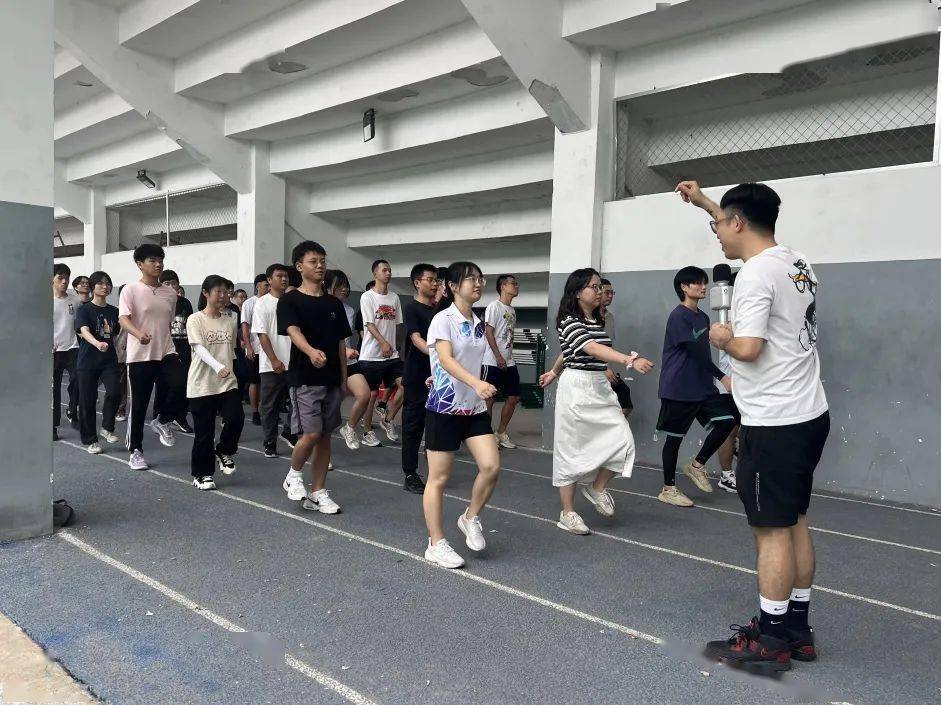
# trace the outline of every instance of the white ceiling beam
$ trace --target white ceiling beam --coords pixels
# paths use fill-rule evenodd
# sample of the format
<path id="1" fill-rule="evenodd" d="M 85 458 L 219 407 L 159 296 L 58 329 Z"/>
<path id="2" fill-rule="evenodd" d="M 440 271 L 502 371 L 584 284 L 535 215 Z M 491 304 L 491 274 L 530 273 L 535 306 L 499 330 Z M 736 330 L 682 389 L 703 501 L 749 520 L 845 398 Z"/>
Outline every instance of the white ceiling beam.
<path id="1" fill-rule="evenodd" d="M 64 48 L 57 45 L 54 52 L 54 78 L 57 79 L 71 71 L 81 66 L 81 63 L 70 53 Z"/>
<path id="2" fill-rule="evenodd" d="M 72 183 L 66 178 L 66 166 L 64 162 L 56 159 L 54 169 L 54 205 L 86 224 L 92 223 L 91 189 L 83 186 Z"/>
<path id="3" fill-rule="evenodd" d="M 181 148 L 178 144 L 161 132 L 150 131 L 73 157 L 66 162 L 66 177 L 70 182 L 102 175 L 131 165 L 144 164 L 151 160 L 180 152 Z"/>
<path id="4" fill-rule="evenodd" d="M 225 137 L 224 132 L 224 117 L 222 109 L 179 96 L 173 91 L 172 66 L 168 63 L 122 47 L 117 40 L 117 13 L 87 0 L 55 0 L 55 40 L 67 49 L 100 80 L 125 100 L 160 130 L 161 134 L 174 141 L 198 162 L 206 165 L 240 193 L 251 192 L 250 147 Z"/>
<path id="5" fill-rule="evenodd" d="M 133 107 L 117 94 L 109 91 L 95 96 L 88 100 L 61 112 L 55 116 L 54 133 L 54 139 L 58 140 L 62 138 L 87 129 L 108 120 L 134 111 Z"/>

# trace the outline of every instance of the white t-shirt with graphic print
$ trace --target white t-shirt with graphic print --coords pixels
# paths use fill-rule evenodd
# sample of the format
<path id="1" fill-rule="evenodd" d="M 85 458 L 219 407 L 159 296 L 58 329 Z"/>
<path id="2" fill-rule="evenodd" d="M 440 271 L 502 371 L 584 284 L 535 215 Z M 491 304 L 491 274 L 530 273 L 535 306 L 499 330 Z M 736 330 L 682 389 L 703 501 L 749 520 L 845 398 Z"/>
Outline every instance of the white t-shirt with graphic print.
<path id="1" fill-rule="evenodd" d="M 441 366 L 435 344 L 442 339 L 451 342 L 452 357 L 466 370 L 479 378 L 485 352 L 489 347 L 484 334 L 484 325 L 475 314 L 470 321 L 452 304 L 449 308 L 436 314 L 430 324 L 426 340 L 429 348 L 432 383 L 425 409 L 438 413 L 453 415 L 471 415 L 486 412 L 486 403 L 471 387 L 453 377 Z"/>
<path id="2" fill-rule="evenodd" d="M 393 291 L 383 295 L 372 290 L 363 293 L 360 299 L 360 308 L 364 327 L 359 361 L 382 361 L 399 358 L 399 353 L 395 350 L 396 340 L 396 325 L 404 322 L 401 304 L 398 295 Z M 381 356 L 381 347 L 379 343 L 366 326 L 370 323 L 374 324 L 382 336 L 393 348 L 393 354 L 388 358 Z"/>
<path id="3" fill-rule="evenodd" d="M 484 317 L 484 322 L 494 328 L 494 335 L 498 349 L 509 367 L 515 365 L 512 355 L 513 343 L 513 334 L 516 323 L 516 315 L 514 307 L 503 304 L 499 299 L 492 302 L 487 306 Z M 497 367 L 496 357 L 488 344 L 484 359 L 484 365 Z"/>

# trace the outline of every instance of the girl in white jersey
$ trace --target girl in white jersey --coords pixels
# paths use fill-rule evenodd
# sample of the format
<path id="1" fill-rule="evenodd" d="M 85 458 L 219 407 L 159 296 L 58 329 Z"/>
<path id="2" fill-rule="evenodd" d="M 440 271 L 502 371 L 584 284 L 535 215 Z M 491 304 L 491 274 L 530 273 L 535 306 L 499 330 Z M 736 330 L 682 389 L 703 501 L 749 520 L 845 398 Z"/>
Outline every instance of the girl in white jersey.
<path id="1" fill-rule="evenodd" d="M 443 567 L 458 568 L 464 565 L 464 559 L 455 552 L 444 536 L 442 513 L 443 497 L 454 462 L 454 454 L 464 442 L 477 464 L 479 471 L 473 487 L 470 506 L 458 519 L 458 527 L 466 535 L 466 544 L 471 550 L 482 551 L 486 545 L 478 515 L 492 494 L 498 478 L 500 461 L 498 448 L 485 402 L 496 394 L 496 388 L 480 378 L 483 358 L 488 345 L 484 333 L 484 325 L 472 311 L 472 305 L 480 299 L 485 281 L 479 268 L 471 262 L 456 262 L 447 269 L 446 296 L 441 305 L 452 302 L 432 319 L 427 336 L 432 377 L 426 412 L 425 436 L 429 470 L 423 501 L 424 513 L 429 535 L 425 558 Z"/>

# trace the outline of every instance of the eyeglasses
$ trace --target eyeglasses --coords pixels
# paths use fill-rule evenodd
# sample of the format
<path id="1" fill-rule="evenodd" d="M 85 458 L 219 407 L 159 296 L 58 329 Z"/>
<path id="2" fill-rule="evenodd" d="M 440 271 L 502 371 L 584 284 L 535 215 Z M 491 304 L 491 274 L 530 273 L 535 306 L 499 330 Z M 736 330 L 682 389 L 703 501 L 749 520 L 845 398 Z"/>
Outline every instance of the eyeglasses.
<path id="1" fill-rule="evenodd" d="M 469 280 L 476 284 L 481 286 L 485 286 L 487 282 L 486 278 L 482 276 L 478 277 L 479 276 L 468 276 L 463 278 L 465 280 Z"/>
<path id="2" fill-rule="evenodd" d="M 737 215 L 733 215 L 728 217 L 716 220 L 709 221 L 709 225 L 713 233 L 717 235 L 718 225 L 724 222 L 729 221 L 737 217 Z"/>
<path id="3" fill-rule="evenodd" d="M 423 277 L 418 280 L 421 281 L 427 281 L 436 286 L 440 286 L 443 282 L 443 280 L 439 278 Z"/>
<path id="4" fill-rule="evenodd" d="M 597 285 L 588 285 L 583 288 L 587 289 L 591 289 L 595 291 L 596 293 L 600 293 L 601 291 L 601 286 L 596 284 Z"/>

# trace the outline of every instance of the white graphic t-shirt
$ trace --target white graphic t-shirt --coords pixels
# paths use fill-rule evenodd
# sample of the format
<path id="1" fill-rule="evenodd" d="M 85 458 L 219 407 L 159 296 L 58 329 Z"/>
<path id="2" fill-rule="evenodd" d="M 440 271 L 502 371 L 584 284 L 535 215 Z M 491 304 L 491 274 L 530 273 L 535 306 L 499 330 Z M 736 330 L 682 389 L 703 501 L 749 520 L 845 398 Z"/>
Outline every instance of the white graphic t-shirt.
<path id="1" fill-rule="evenodd" d="M 268 337 L 274 353 L 287 370 L 289 366 L 291 347 L 290 336 L 278 334 L 277 317 L 277 307 L 279 298 L 273 296 L 269 293 L 259 298 L 254 306 L 250 328 L 253 339 L 258 339 L 258 333 L 265 333 Z M 260 373 L 274 372 L 271 362 L 258 340 L 259 369 Z"/>
<path id="2" fill-rule="evenodd" d="M 248 324 L 250 332 L 250 340 L 252 349 L 256 355 L 262 352 L 260 341 L 256 333 L 252 332 L 253 317 L 255 308 L 260 298 L 256 296 L 252 296 L 243 303 L 241 310 L 241 323 Z"/>
<path id="3" fill-rule="evenodd" d="M 516 323 L 516 315 L 513 307 L 505 305 L 499 300 L 495 300 L 487 306 L 484 317 L 484 322 L 494 328 L 494 335 L 498 349 L 509 367 L 515 365 L 512 355 L 513 343 L 513 333 Z M 497 363 L 495 355 L 488 344 L 484 359 L 484 365 L 497 367 Z"/>
<path id="4" fill-rule="evenodd" d="M 432 383 L 425 409 L 438 413 L 453 415 L 471 415 L 486 412 L 486 403 L 472 388 L 448 374 L 440 363 L 435 345 L 438 340 L 445 340 L 451 343 L 453 357 L 465 370 L 479 377 L 485 351 L 488 347 L 484 332 L 484 324 L 474 315 L 472 320 L 467 320 L 454 304 L 435 315 L 430 324 L 426 340 L 429 348 Z"/>
<path id="5" fill-rule="evenodd" d="M 401 305 L 398 295 L 392 292 L 383 295 L 372 290 L 363 293 L 360 299 L 360 307 L 364 328 L 359 360 L 364 361 L 381 361 L 399 358 L 398 352 L 395 348 L 396 338 L 396 325 L 404 322 Z M 391 357 L 382 357 L 380 344 L 366 327 L 370 323 L 374 324 L 382 336 L 394 348 Z"/>
<path id="6" fill-rule="evenodd" d="M 816 294 L 818 281 L 805 256 L 783 245 L 778 245 L 765 250 L 748 260 L 738 273 L 732 299 L 731 318 L 734 336 L 765 339 L 765 345 L 755 362 L 745 362 L 732 359 L 732 392 L 745 426 L 776 426 L 796 424 L 815 419 L 829 409 L 820 377 L 820 364 L 817 351 Z"/>

